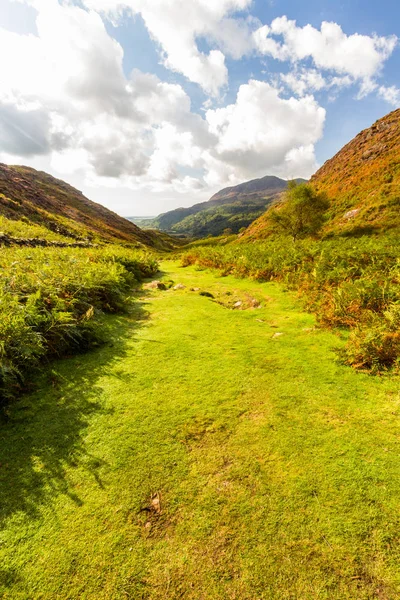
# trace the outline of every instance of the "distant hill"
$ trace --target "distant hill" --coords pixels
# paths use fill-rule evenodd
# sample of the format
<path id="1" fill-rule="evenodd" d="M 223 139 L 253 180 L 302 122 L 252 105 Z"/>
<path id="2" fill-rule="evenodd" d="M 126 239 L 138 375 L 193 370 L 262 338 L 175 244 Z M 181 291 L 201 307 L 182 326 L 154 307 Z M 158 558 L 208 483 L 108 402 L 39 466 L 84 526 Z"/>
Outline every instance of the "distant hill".
<path id="1" fill-rule="evenodd" d="M 324 229 L 325 234 L 357 235 L 384 231 L 395 228 L 400 228 L 400 109 L 390 113 L 359 134 L 321 167 L 311 179 L 310 183 L 317 191 L 326 193 L 330 201 L 327 223 Z M 267 237 L 270 233 L 268 211 L 249 227 L 243 239 Z"/>
<path id="2" fill-rule="evenodd" d="M 152 247 L 163 247 L 167 242 L 166 237 L 149 231 L 144 231 L 132 223 L 101 205 L 86 198 L 82 193 L 63 181 L 55 178 L 48 174 L 25 166 L 10 166 L 0 163 L 0 216 L 13 221 L 20 221 L 40 227 L 43 232 L 47 230 L 55 234 L 59 234 L 63 239 L 80 240 L 100 240 L 112 242 L 120 242 Z"/>
<path id="3" fill-rule="evenodd" d="M 211 197 L 209 201 L 200 203 L 188 208 L 179 208 L 160 215 L 154 219 L 140 221 L 142 227 L 151 227 L 174 234 L 184 234 L 195 237 L 204 237 L 208 235 L 218 235 L 228 228 L 237 233 L 241 228 L 246 227 L 261 215 L 265 210 L 267 206 L 276 201 L 282 191 L 288 186 L 286 181 L 274 176 L 268 176 L 253 180 L 234 186 L 223 189 Z"/>

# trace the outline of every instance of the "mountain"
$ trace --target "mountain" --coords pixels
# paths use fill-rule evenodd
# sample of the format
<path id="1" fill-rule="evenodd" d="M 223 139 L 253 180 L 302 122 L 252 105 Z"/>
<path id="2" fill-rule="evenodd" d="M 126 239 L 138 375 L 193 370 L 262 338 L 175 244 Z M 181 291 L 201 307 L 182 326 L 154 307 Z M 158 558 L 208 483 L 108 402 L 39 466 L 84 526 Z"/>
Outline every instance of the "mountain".
<path id="1" fill-rule="evenodd" d="M 10 166 L 0 163 L 0 214 L 3 218 L 0 228 L 5 229 L 8 221 L 11 230 L 16 227 L 14 222 L 18 221 L 35 227 L 37 231 L 50 232 L 70 241 L 83 240 L 101 240 L 110 242 L 127 243 L 152 247 L 162 247 L 165 243 L 156 232 L 145 231 L 101 205 L 86 198 L 82 193 L 63 181 L 57 179 L 46 173 L 24 166 Z"/>
<path id="2" fill-rule="evenodd" d="M 400 108 L 390 113 L 375 123 L 369 128 L 362 131 L 319 169 L 311 179 L 310 183 L 316 191 L 326 193 L 330 202 L 330 208 L 327 215 L 327 222 L 323 231 L 327 235 L 356 235 L 380 232 L 400 227 Z M 270 225 L 267 211 L 248 228 L 243 239 L 267 237 L 270 233 Z"/>
<path id="3" fill-rule="evenodd" d="M 279 195 L 287 186 L 287 182 L 277 177 L 267 176 L 262 178 L 253 180 L 234 186 L 225 188 L 213 195 L 209 201 L 200 203 L 188 208 L 179 208 L 160 215 L 154 219 L 139 221 L 143 227 L 153 227 L 169 233 L 182 234 L 193 237 L 204 237 L 208 235 L 220 235 L 224 230 L 229 228 L 236 234 L 241 228 L 246 227 L 256 219 L 265 211 L 266 207 L 277 199 Z"/>
<path id="4" fill-rule="evenodd" d="M 376 231 L 400 226 L 400 108 L 390 113 L 360 133 L 331 159 L 327 161 L 312 178 L 310 182 L 316 190 L 326 192 L 331 202 L 331 208 L 327 231 L 346 233 Z"/>

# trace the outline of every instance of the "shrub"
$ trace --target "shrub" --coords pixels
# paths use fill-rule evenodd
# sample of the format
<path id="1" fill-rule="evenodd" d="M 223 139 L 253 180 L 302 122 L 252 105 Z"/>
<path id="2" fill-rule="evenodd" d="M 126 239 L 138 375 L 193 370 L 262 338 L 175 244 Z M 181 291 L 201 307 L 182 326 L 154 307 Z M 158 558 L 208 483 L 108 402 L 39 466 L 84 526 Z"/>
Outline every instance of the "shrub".
<path id="1" fill-rule="evenodd" d="M 400 304 L 393 304 L 389 310 L 385 311 L 383 319 L 374 319 L 373 323 L 368 327 L 364 328 L 360 327 L 356 328 L 351 334 L 345 348 L 341 352 L 344 362 L 356 368 L 367 370 L 374 373 L 378 373 L 385 369 L 400 365 Z"/>
<path id="2" fill-rule="evenodd" d="M 100 248 L 86 249 L 56 248 L 9 248 L 1 250 L 0 261 L 0 406 L 15 397 L 22 388 L 26 374 L 45 357 L 53 357 L 86 350 L 101 341 L 101 330 L 99 316 L 102 311 L 117 312 L 125 309 L 129 291 L 136 282 L 157 272 L 159 264 L 151 255 L 116 246 L 109 246 L 104 249 Z"/>

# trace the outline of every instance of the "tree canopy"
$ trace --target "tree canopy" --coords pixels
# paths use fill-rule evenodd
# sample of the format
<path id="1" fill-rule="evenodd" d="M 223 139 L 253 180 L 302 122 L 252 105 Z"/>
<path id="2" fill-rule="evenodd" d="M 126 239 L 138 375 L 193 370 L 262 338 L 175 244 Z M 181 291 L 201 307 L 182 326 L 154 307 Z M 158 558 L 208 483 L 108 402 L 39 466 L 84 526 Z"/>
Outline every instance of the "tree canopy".
<path id="1" fill-rule="evenodd" d="M 317 193 L 310 185 L 305 183 L 299 184 L 295 181 L 291 181 L 285 194 L 284 201 L 281 206 L 270 211 L 270 218 L 276 231 L 291 236 L 293 240 L 310 235 L 315 235 L 322 227 L 329 204 L 325 194 Z"/>

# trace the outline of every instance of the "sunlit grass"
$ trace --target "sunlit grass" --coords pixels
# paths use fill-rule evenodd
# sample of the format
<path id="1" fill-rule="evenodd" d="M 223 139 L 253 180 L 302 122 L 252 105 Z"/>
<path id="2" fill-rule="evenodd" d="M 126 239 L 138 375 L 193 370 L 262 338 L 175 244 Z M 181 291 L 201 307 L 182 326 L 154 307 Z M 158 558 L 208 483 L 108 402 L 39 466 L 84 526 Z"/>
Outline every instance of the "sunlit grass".
<path id="1" fill-rule="evenodd" d="M 193 246 L 182 254 L 182 265 L 196 264 L 216 269 L 225 274 L 229 273 L 239 277 L 250 277 L 262 281 L 277 280 L 298 291 L 302 297 L 305 307 L 315 313 L 320 323 L 328 327 L 344 327 L 352 330 L 348 344 L 341 354 L 346 363 L 358 368 L 373 372 L 379 372 L 388 368 L 398 368 L 400 355 L 400 252 L 397 236 L 393 234 L 380 237 L 369 237 L 315 241 L 307 239 L 293 243 L 286 237 L 271 239 L 265 242 L 216 244 Z"/>
<path id="2" fill-rule="evenodd" d="M 137 300 L 137 315 L 107 316 L 103 322 L 112 343 L 88 354 L 55 363 L 44 373 L 39 391 L 15 404 L 9 422 L 2 426 L 0 482 L 2 528 L 0 550 L 2 585 L 0 593 L 4 599 L 129 599 L 279 600 L 399 598 L 400 592 L 399 562 L 400 464 L 398 449 L 400 399 L 397 378 L 373 378 L 338 364 L 332 349 L 345 341 L 316 327 L 314 316 L 303 312 L 293 296 L 274 283 L 260 283 L 167 264 L 165 277 L 187 286 L 182 290 L 156 291 Z M 231 310 L 223 305 L 228 297 L 244 301 L 248 296 L 261 302 L 261 308 Z M 189 289 L 193 286 L 213 294 L 214 300 Z"/>

